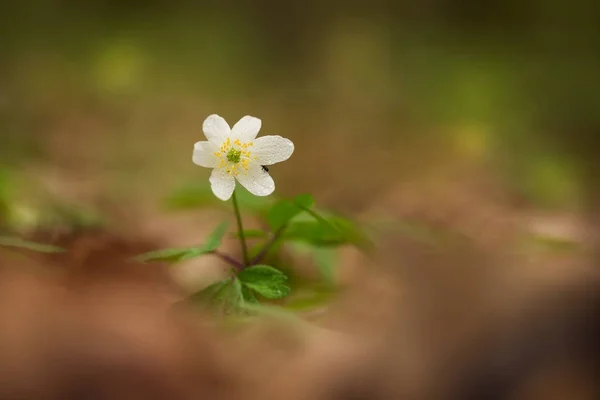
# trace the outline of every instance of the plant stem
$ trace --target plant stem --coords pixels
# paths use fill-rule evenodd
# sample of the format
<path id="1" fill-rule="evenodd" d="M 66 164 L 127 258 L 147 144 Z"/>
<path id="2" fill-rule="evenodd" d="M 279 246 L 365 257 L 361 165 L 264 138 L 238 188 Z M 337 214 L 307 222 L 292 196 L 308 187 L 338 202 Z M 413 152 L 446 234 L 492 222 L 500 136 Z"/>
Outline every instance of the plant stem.
<path id="1" fill-rule="evenodd" d="M 238 232 L 240 239 L 242 250 L 244 265 L 246 267 L 249 263 L 247 246 L 246 242 L 243 229 L 241 216 L 236 194 L 236 190 L 235 189 L 232 195 L 232 200 L 238 228 Z"/>
<path id="2" fill-rule="evenodd" d="M 287 224 L 278 229 L 270 238 L 265 244 L 257 256 L 251 261 L 250 265 L 255 265 L 259 263 L 268 253 L 273 245 L 280 239 L 284 232 L 287 227 Z M 297 205 L 300 208 L 312 216 L 317 220 L 322 223 L 327 225 L 335 229 L 328 220 L 324 218 L 313 210 L 309 208 L 304 207 Z"/>
<path id="3" fill-rule="evenodd" d="M 255 265 L 262 261 L 263 259 L 268 253 L 271 248 L 277 241 L 282 235 L 284 231 L 287 226 L 281 227 L 273 234 L 253 260 L 251 261 L 251 265 Z"/>
<path id="4" fill-rule="evenodd" d="M 230 264 L 234 267 L 239 270 L 241 270 L 244 268 L 244 264 L 241 263 L 232 257 L 228 255 L 215 250 L 214 252 L 213 250 L 213 254 Z"/>

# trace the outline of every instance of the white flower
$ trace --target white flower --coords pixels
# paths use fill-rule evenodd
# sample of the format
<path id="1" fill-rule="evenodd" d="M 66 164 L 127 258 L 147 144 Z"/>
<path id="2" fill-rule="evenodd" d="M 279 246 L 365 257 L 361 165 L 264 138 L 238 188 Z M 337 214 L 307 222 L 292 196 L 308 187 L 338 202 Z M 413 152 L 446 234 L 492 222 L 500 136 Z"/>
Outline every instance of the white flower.
<path id="1" fill-rule="evenodd" d="M 266 196 L 271 194 L 275 188 L 274 182 L 264 166 L 273 164 L 287 160 L 292 154 L 294 150 L 294 144 L 288 139 L 278 136 L 265 136 L 256 138 L 261 126 L 261 120 L 251 116 L 244 116 L 231 129 L 223 118 L 213 113 L 203 122 L 203 131 L 208 141 L 197 142 L 194 146 L 193 157 L 193 162 L 198 165 L 213 169 L 210 179 L 212 191 L 218 198 L 224 201 L 229 199 L 234 191 L 236 178 L 250 193 L 259 196 Z"/>

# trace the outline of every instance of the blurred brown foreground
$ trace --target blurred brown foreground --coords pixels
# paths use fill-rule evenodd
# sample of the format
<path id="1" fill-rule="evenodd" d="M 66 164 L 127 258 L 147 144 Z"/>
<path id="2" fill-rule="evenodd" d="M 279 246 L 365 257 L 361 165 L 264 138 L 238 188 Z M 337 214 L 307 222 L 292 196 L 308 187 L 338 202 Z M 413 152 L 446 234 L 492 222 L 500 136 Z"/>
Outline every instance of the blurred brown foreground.
<path id="1" fill-rule="evenodd" d="M 1 254 L 0 305 L 0 399 L 342 399 L 596 399 L 600 393 L 598 374 L 598 278 L 585 252 L 554 254 L 549 257 L 504 250 L 503 244 L 520 230 L 516 222 L 508 221 L 502 234 L 480 226 L 479 234 L 437 246 L 396 235 L 381 240 L 379 256 L 372 261 L 353 254 L 346 258 L 345 291 L 328 309 L 307 320 L 264 317 L 224 330 L 208 313 L 176 304 L 184 294 L 171 281 L 166 268 L 134 264 L 129 257 L 160 245 L 121 238 L 101 232 L 83 232 L 53 240 L 70 251 L 61 255 L 41 256 L 8 251 Z M 476 216 L 447 219 L 458 229 L 476 225 Z M 438 206 L 436 219 L 443 222 Z"/>

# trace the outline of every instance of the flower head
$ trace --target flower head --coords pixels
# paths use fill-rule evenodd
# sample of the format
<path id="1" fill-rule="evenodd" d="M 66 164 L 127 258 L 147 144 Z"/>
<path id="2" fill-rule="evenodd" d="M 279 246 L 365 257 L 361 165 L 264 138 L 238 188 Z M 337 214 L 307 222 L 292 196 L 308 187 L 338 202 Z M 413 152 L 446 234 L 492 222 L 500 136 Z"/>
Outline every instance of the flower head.
<path id="1" fill-rule="evenodd" d="M 234 191 L 236 180 L 250 192 L 258 196 L 266 196 L 271 194 L 275 188 L 274 181 L 264 166 L 273 164 L 287 160 L 292 154 L 294 150 L 294 144 L 288 139 L 278 136 L 265 136 L 256 138 L 261 126 L 261 119 L 249 116 L 243 116 L 231 129 L 223 118 L 213 113 L 203 122 L 203 132 L 208 140 L 199 142 L 194 145 L 193 162 L 198 165 L 213 169 L 210 179 L 212 191 L 221 200 L 228 200 Z"/>

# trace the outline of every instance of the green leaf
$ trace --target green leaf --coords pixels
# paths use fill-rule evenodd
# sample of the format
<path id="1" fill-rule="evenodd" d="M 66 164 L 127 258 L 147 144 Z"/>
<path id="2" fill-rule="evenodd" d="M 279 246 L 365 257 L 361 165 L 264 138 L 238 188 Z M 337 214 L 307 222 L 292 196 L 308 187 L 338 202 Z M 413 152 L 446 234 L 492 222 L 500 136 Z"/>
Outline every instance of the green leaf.
<path id="1" fill-rule="evenodd" d="M 284 236 L 287 240 L 300 241 L 304 241 L 319 246 L 338 246 L 346 244 L 350 244 L 361 248 L 367 250 L 371 249 L 373 245 L 371 240 L 359 225 L 355 222 L 339 216 L 331 215 L 311 209 L 307 209 L 310 218 L 300 218 L 300 216 L 292 221 Z"/>
<path id="2" fill-rule="evenodd" d="M 179 210 L 194 209 L 206 207 L 210 207 L 221 208 L 229 210 L 231 206 L 229 202 L 224 202 L 218 199 L 212 192 L 210 185 L 208 181 L 205 183 L 196 183 L 185 186 L 177 190 L 170 196 L 165 201 L 167 208 Z M 238 186 L 236 193 L 240 207 L 244 211 L 254 212 L 264 215 L 274 202 L 273 196 L 263 197 L 254 196 L 242 187 Z"/>
<path id="3" fill-rule="evenodd" d="M 42 253 L 51 253 L 64 252 L 65 250 L 59 247 L 27 241 L 17 237 L 0 237 L 0 246 L 16 248 L 25 249 Z"/>
<path id="4" fill-rule="evenodd" d="M 151 251 L 140 255 L 134 258 L 138 261 L 145 262 L 163 261 L 172 262 L 180 261 L 187 255 L 193 252 L 198 250 L 200 248 L 170 248 L 166 249 L 163 249 Z"/>
<path id="5" fill-rule="evenodd" d="M 210 251 L 217 250 L 220 245 L 222 240 L 226 233 L 229 223 L 227 222 L 223 222 L 207 237 L 206 242 L 204 246 L 205 250 Z"/>
<path id="6" fill-rule="evenodd" d="M 313 196 L 309 194 L 303 194 L 296 196 L 293 200 L 293 202 L 299 207 L 303 209 L 307 209 L 311 208 L 314 204 L 315 202 Z"/>
<path id="7" fill-rule="evenodd" d="M 209 302 L 213 301 L 218 298 L 222 293 L 226 286 L 230 284 L 230 279 L 218 281 L 195 293 L 190 296 L 188 300 L 195 301 L 204 301 Z"/>
<path id="8" fill-rule="evenodd" d="M 549 253 L 553 253 L 574 254 L 583 250 L 584 248 L 582 243 L 570 238 L 555 237 L 532 232 L 524 235 L 523 245 L 529 250 L 534 249 Z"/>
<path id="9" fill-rule="evenodd" d="M 267 220 L 272 230 L 275 231 L 283 227 L 291 220 L 299 214 L 309 209 L 315 203 L 311 194 L 304 194 L 295 197 L 293 200 L 281 200 L 275 203 L 269 211 L 267 215 Z"/>
<path id="10" fill-rule="evenodd" d="M 238 278 L 229 278 L 214 283 L 202 290 L 193 294 L 189 298 L 190 301 L 195 302 L 204 303 L 216 311 L 220 311 L 225 314 L 239 311 L 245 303 L 245 298 L 243 294 L 243 287 Z"/>
<path id="11" fill-rule="evenodd" d="M 327 247 L 321 247 L 313 245 L 309 243 L 299 242 L 294 242 L 291 247 L 293 250 L 312 259 L 315 265 L 328 284 L 332 284 L 334 281 L 334 276 L 337 259 L 337 255 L 334 249 Z"/>
<path id="12" fill-rule="evenodd" d="M 280 200 L 270 209 L 267 215 L 267 221 L 270 227 L 274 231 L 276 231 L 284 226 L 295 216 L 302 211 L 300 208 L 295 205 L 292 201 L 288 200 Z"/>
<path id="13" fill-rule="evenodd" d="M 337 258 L 336 252 L 330 248 L 316 248 L 314 251 L 314 257 L 315 263 L 320 272 L 325 279 L 330 283 L 334 283 L 334 276 Z"/>
<path id="14" fill-rule="evenodd" d="M 251 313 L 281 320 L 299 329 L 313 329 L 312 325 L 291 311 L 284 308 L 271 305 L 253 304 L 246 303 L 243 307 L 246 311 Z"/>
<path id="15" fill-rule="evenodd" d="M 71 228 L 72 229 L 85 229 L 101 227 L 105 222 L 99 214 L 93 210 L 77 204 L 72 204 L 56 203 L 58 204 L 51 205 L 48 210 L 45 210 L 41 218 L 41 223 L 50 227 L 59 225 Z"/>
<path id="16" fill-rule="evenodd" d="M 269 299 L 277 299 L 287 296 L 291 290 L 286 282 L 288 278 L 284 273 L 268 265 L 257 265 L 245 269 L 237 276 L 243 284 L 263 296 Z"/>
<path id="17" fill-rule="evenodd" d="M 348 244 L 351 244 L 366 250 L 371 249 L 373 245 L 372 241 L 362 228 L 355 222 L 345 218 L 337 216 L 332 216 L 328 220 L 332 225 L 340 234 Z"/>
<path id="18" fill-rule="evenodd" d="M 291 311 L 298 312 L 303 312 L 310 311 L 329 305 L 337 292 L 330 286 L 326 286 L 324 287 L 317 287 L 307 288 L 300 292 L 294 294 L 293 298 L 286 302 L 284 308 Z"/>
<path id="19" fill-rule="evenodd" d="M 14 185 L 10 175 L 7 169 L 0 168 L 0 226 L 5 225 L 9 216 L 10 212 L 14 194 Z"/>
<path id="20" fill-rule="evenodd" d="M 344 236 L 329 224 L 325 224 L 318 221 L 303 221 L 299 222 L 292 222 L 284 234 L 284 239 L 292 241 L 301 241 L 320 246 L 338 246 L 346 243 Z"/>
<path id="21" fill-rule="evenodd" d="M 254 294 L 247 286 L 243 285 L 242 286 L 242 293 L 244 301 L 244 304 L 259 304 L 258 300 Z"/>
<path id="22" fill-rule="evenodd" d="M 144 262 L 161 261 L 176 262 L 191 259 L 217 250 L 221 243 L 221 242 L 227 231 L 228 223 L 224 222 L 219 225 L 207 238 L 205 244 L 198 246 L 186 248 L 173 248 L 157 250 L 146 253 L 136 257 L 135 259 Z"/>
<path id="23" fill-rule="evenodd" d="M 242 289 L 243 289 L 240 279 L 234 277 L 232 280 L 232 301 L 236 304 L 234 305 L 239 305 L 243 306 L 244 304 L 244 298 Z"/>

